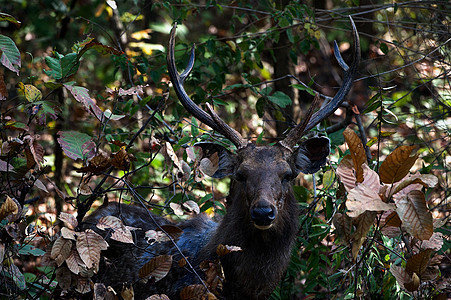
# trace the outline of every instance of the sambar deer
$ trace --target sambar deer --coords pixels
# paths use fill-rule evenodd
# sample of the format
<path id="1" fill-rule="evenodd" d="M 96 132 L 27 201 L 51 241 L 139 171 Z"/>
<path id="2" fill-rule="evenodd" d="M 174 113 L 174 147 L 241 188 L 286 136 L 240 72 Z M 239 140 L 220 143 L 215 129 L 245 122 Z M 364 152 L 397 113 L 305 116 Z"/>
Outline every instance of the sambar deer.
<path id="1" fill-rule="evenodd" d="M 343 82 L 335 97 L 318 111 L 313 113 L 317 97 L 302 122 L 290 131 L 285 139 L 271 146 L 258 146 L 242 138 L 240 134 L 229 126 L 207 105 L 208 113 L 195 104 L 186 93 L 183 85 L 194 64 L 194 46 L 192 50 L 187 68 L 180 74 L 176 70 L 174 51 L 176 24 L 171 30 L 167 60 L 170 77 L 178 97 L 186 109 L 197 119 L 223 135 L 237 147 L 235 154 L 216 144 L 200 143 L 205 157 L 217 153 L 219 159 L 218 168 L 212 177 L 219 178 L 229 175 L 232 179 L 229 194 L 226 200 L 227 213 L 218 224 L 202 214 L 192 219 L 176 224 L 183 232 L 177 241 L 168 241 L 149 245 L 144 238 L 144 232 L 168 224 L 172 224 L 169 220 L 152 214 L 146 209 L 137 206 L 112 204 L 102 207 L 85 219 L 85 226 L 92 226 L 103 216 L 111 215 L 119 216 L 126 225 L 143 229 L 135 232 L 135 245 L 123 244 L 107 238 L 110 247 L 104 252 L 107 263 L 101 265 L 97 280 L 120 290 L 124 281 L 133 284 L 136 299 L 143 299 L 154 294 L 166 294 L 172 299 L 180 297 L 180 290 L 189 285 L 202 283 L 198 275 L 202 273 L 198 265 L 205 261 L 214 261 L 218 259 L 217 249 L 219 244 L 240 247 L 241 251 L 235 251 L 219 257 L 225 280 L 219 286 L 219 299 L 267 299 L 285 272 L 298 229 L 298 204 L 293 193 L 292 182 L 300 172 L 311 174 L 319 170 L 325 162 L 330 150 L 329 140 L 325 137 L 313 137 L 296 146 L 302 136 L 337 109 L 350 89 L 360 60 L 359 36 L 352 18 L 350 18 L 354 40 L 352 65 L 348 67 L 342 58 L 335 43 L 335 56 L 344 71 Z M 166 253 L 174 257 L 170 272 L 162 279 L 157 282 L 139 280 L 138 274 L 141 267 L 152 258 Z M 181 268 L 177 263 L 182 253 L 192 263 Z M 105 232 L 95 230 L 106 236 Z"/>

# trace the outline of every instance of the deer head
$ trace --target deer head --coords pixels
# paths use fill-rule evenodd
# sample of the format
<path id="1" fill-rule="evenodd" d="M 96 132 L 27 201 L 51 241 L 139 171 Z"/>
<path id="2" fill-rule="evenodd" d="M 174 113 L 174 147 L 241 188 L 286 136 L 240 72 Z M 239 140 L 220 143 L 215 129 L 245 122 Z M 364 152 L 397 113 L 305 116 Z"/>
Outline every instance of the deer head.
<path id="1" fill-rule="evenodd" d="M 235 154 L 228 151 L 223 146 L 207 143 L 200 143 L 205 157 L 211 156 L 215 151 L 219 157 L 218 169 L 212 176 L 217 178 L 232 176 L 232 183 L 228 200 L 228 214 L 238 214 L 246 222 L 252 224 L 256 230 L 264 231 L 279 226 L 279 215 L 284 214 L 283 210 L 286 205 L 287 198 L 292 192 L 292 182 L 300 172 L 308 174 L 315 173 L 325 163 L 330 151 L 329 140 L 325 137 L 316 137 L 308 139 L 297 146 L 298 141 L 311 129 L 335 111 L 341 104 L 349 91 L 360 60 L 360 47 L 358 34 L 353 21 L 350 16 L 354 41 L 353 56 L 353 62 L 349 68 L 340 55 L 336 42 L 334 50 L 335 57 L 345 72 L 343 82 L 336 95 L 321 109 L 314 113 L 315 108 L 320 100 L 317 94 L 303 121 L 291 130 L 285 138 L 272 146 L 258 146 L 246 140 L 235 130 L 228 125 L 219 117 L 207 102 L 206 106 L 208 113 L 202 109 L 191 100 L 183 87 L 185 79 L 189 76 L 194 64 L 195 56 L 193 46 L 187 68 L 180 74 L 176 70 L 174 51 L 176 24 L 172 28 L 170 36 L 167 60 L 170 77 L 177 95 L 184 107 L 197 119 L 223 135 L 235 145 L 237 149 Z"/>

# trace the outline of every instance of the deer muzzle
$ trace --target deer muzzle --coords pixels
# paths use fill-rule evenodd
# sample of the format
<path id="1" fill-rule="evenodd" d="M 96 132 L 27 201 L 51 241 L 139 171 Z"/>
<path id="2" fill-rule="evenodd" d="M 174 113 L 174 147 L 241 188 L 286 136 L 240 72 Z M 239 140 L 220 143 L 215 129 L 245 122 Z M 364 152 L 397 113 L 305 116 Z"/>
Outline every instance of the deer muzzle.
<path id="1" fill-rule="evenodd" d="M 274 221 L 276 217 L 277 211 L 274 205 L 272 205 L 268 203 L 258 203 L 252 207 L 250 212 L 252 221 L 254 222 L 254 226 L 258 229 L 263 230 L 269 229 L 273 224 Z"/>

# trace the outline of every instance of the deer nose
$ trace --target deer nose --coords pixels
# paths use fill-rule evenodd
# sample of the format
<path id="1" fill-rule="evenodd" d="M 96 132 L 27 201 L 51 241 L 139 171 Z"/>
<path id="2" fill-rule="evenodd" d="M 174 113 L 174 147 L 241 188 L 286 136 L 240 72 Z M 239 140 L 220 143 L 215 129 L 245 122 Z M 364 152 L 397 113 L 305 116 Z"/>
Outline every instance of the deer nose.
<path id="1" fill-rule="evenodd" d="M 274 206 L 272 205 L 255 205 L 251 210 L 251 218 L 254 223 L 255 226 L 259 229 L 266 229 L 270 228 L 276 216 L 276 210 Z"/>

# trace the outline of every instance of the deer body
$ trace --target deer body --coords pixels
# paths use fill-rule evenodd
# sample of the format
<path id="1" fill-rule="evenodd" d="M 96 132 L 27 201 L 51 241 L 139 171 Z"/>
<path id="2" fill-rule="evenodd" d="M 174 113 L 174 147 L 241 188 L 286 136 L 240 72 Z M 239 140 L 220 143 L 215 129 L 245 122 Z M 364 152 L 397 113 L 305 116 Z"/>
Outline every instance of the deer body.
<path id="1" fill-rule="evenodd" d="M 316 97 L 304 121 L 291 130 L 286 138 L 273 146 L 258 146 L 243 139 L 239 133 L 225 124 L 207 103 L 208 113 L 197 106 L 189 97 L 184 89 L 183 84 L 194 64 L 194 47 L 186 70 L 180 74 L 176 70 L 174 54 L 175 34 L 175 24 L 170 36 L 168 56 L 168 64 L 169 74 L 177 95 L 184 106 L 194 117 L 221 133 L 237 147 L 236 153 L 231 153 L 223 147 L 213 143 L 199 143 L 204 157 L 208 158 L 215 154 L 219 159 L 217 170 L 211 176 L 215 178 L 230 176 L 232 180 L 226 203 L 227 213 L 218 225 L 203 214 L 176 225 L 184 231 L 175 246 L 171 241 L 149 245 L 144 238 L 145 231 L 170 223 L 167 219 L 150 214 L 148 210 L 134 206 L 111 204 L 99 209 L 85 220 L 85 226 L 93 229 L 100 216 L 113 215 L 122 219 L 125 225 L 140 228 L 135 233 L 135 246 L 106 239 L 110 245 L 104 256 L 109 260 L 99 268 L 98 281 L 120 290 L 123 282 L 134 283 L 135 299 L 143 299 L 154 294 L 167 294 L 171 299 L 179 297 L 180 290 L 185 286 L 201 283 L 190 267 L 180 267 L 176 264 L 181 257 L 180 251 L 186 256 L 200 275 L 199 264 L 207 260 L 213 261 L 219 258 L 216 252 L 218 245 L 239 246 L 242 250 L 219 257 L 225 276 L 222 291 L 218 297 L 226 299 L 267 299 L 283 275 L 289 262 L 298 227 L 298 205 L 293 193 L 292 183 L 299 173 L 312 174 L 319 170 L 325 163 L 330 150 L 329 140 L 324 137 L 311 138 L 296 146 L 302 136 L 340 106 L 349 90 L 360 59 L 359 41 L 355 26 L 351 18 L 354 40 L 354 56 L 352 65 L 348 67 L 336 50 L 335 55 L 340 65 L 345 71 L 343 82 L 336 96 L 318 112 L 313 113 L 314 106 L 320 99 Z M 139 269 L 152 258 L 164 254 L 173 255 L 173 265 L 169 273 L 160 281 L 143 283 L 138 277 Z"/>

